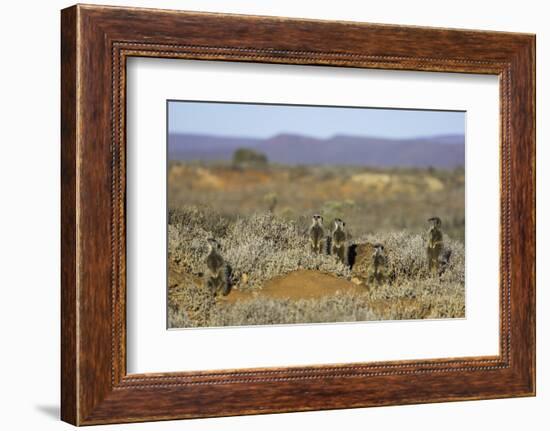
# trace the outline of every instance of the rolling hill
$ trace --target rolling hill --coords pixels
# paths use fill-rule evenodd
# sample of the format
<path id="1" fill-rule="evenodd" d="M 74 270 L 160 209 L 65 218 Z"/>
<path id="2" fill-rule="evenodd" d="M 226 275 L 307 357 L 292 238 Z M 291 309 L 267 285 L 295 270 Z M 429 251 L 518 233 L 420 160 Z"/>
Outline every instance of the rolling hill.
<path id="1" fill-rule="evenodd" d="M 391 139 L 363 136 L 337 135 L 324 139 L 295 134 L 280 134 L 267 139 L 188 134 L 169 134 L 168 156 L 170 160 L 202 160 L 207 161 L 230 160 L 236 148 L 250 148 L 266 154 L 270 162 L 295 165 L 361 165 L 381 167 L 421 167 L 452 168 L 465 165 L 465 138 L 461 135 L 447 135 L 406 139 Z"/>

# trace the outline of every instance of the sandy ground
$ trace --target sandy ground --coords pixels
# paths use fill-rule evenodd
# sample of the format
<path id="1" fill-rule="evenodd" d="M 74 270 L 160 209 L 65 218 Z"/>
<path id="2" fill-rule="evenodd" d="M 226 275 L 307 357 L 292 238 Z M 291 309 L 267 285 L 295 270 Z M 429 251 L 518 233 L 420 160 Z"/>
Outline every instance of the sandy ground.
<path id="1" fill-rule="evenodd" d="M 247 300 L 258 297 L 267 297 L 275 299 L 313 299 L 336 294 L 343 291 L 350 292 L 365 292 L 366 286 L 356 285 L 349 281 L 327 274 L 316 271 L 308 270 L 299 270 L 280 277 L 276 277 L 267 282 L 261 290 L 243 292 L 245 291 L 232 290 L 230 294 L 223 299 L 229 303 L 233 303 Z"/>

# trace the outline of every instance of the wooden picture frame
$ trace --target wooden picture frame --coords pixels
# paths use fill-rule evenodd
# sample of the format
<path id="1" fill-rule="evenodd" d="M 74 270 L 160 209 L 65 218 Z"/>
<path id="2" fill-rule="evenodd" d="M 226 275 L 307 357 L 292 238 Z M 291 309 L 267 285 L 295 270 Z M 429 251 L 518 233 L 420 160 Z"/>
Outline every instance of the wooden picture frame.
<path id="1" fill-rule="evenodd" d="M 232 15 L 79 5 L 62 10 L 61 42 L 62 172 L 62 234 L 61 417 L 66 422 L 81 425 L 360 407 L 525 396 L 535 395 L 535 35 L 523 34 Z M 500 76 L 501 159 L 500 352 L 498 356 L 256 369 L 128 375 L 126 371 L 125 263 L 125 64 L 130 56 L 336 66 L 359 68 L 492 74 Z"/>

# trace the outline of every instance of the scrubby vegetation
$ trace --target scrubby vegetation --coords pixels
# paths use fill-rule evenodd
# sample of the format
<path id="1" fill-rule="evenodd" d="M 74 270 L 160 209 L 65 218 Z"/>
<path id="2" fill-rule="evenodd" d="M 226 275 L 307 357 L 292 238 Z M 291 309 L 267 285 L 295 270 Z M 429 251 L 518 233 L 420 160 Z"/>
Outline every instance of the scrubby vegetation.
<path id="1" fill-rule="evenodd" d="M 454 239 L 464 242 L 464 168 L 449 170 L 403 168 L 386 169 L 352 166 L 290 166 L 273 164 L 240 166 L 229 162 L 170 162 L 168 176 L 169 200 L 171 208 L 182 208 L 190 205 L 212 208 L 227 218 L 247 217 L 259 211 L 270 211 L 286 220 L 296 222 L 299 226 L 309 223 L 310 216 L 315 212 L 320 213 L 327 221 L 337 217 L 343 219 L 355 238 L 376 232 L 387 232 L 404 230 L 417 233 L 425 231 L 427 218 L 437 214 L 444 222 L 444 232 Z"/>
<path id="2" fill-rule="evenodd" d="M 354 293 L 341 293 L 343 294 L 322 297 L 318 299 L 304 299 L 300 300 L 284 299 L 276 299 L 260 297 L 232 304 L 223 302 L 213 303 L 211 308 L 205 313 L 194 319 L 189 317 L 189 313 L 172 311 L 169 316 L 170 327 L 223 326 L 236 326 L 249 325 L 342 322 L 378 320 L 378 315 L 370 310 L 367 303 L 367 296 Z"/>
<path id="3" fill-rule="evenodd" d="M 260 152 L 247 148 L 239 148 L 234 152 L 233 157 L 233 165 L 238 167 L 257 166 L 259 167 L 266 166 L 268 162 L 267 156 Z"/>
<path id="4" fill-rule="evenodd" d="M 300 229 L 294 222 L 288 221 L 269 213 L 256 214 L 245 218 L 241 217 L 231 220 L 214 213 L 210 210 L 206 212 L 194 207 L 170 211 L 168 231 L 169 244 L 168 248 L 169 258 L 180 271 L 197 276 L 203 274 L 207 238 L 214 237 L 221 243 L 224 257 L 231 267 L 233 287 L 241 290 L 252 289 L 260 289 L 265 282 L 275 277 L 300 269 L 313 269 L 347 278 L 351 275 L 350 269 L 329 255 L 320 255 L 309 252 L 309 245 L 305 229 Z"/>
<path id="5" fill-rule="evenodd" d="M 387 279 L 391 281 L 402 282 L 407 281 L 420 281 L 425 282 L 430 276 L 426 262 L 426 239 L 420 234 L 416 234 L 404 231 L 393 232 L 364 235 L 356 240 L 356 244 L 369 244 L 380 243 L 385 245 L 385 252 L 387 256 L 387 262 L 385 270 Z M 463 243 L 452 239 L 444 234 L 444 249 L 450 251 L 451 258 L 448 264 L 437 278 L 439 287 L 443 283 L 451 283 L 464 284 L 464 247 Z"/>
<path id="6" fill-rule="evenodd" d="M 425 240 L 422 233 L 402 230 L 377 233 L 366 233 L 348 241 L 355 254 L 351 267 L 340 262 L 332 255 L 313 253 L 309 247 L 306 218 L 292 219 L 266 211 L 249 215 L 230 215 L 214 212 L 211 207 L 188 206 L 170 210 L 168 230 L 169 286 L 169 327 L 235 326 L 244 325 L 332 322 L 463 317 L 465 312 L 464 297 L 464 244 L 445 235 L 444 246 L 453 256 L 439 274 L 429 274 L 425 260 Z M 288 274 L 304 270 L 311 270 L 345 281 L 346 288 L 316 298 L 300 299 L 275 298 L 263 294 L 265 284 Z M 207 238 L 214 237 L 221 243 L 223 256 L 231 268 L 231 282 L 233 290 L 248 294 L 246 300 L 231 302 L 225 298 L 215 297 L 203 286 Z M 384 243 L 386 256 L 383 282 L 373 282 L 369 279 L 371 250 L 374 243 Z"/>

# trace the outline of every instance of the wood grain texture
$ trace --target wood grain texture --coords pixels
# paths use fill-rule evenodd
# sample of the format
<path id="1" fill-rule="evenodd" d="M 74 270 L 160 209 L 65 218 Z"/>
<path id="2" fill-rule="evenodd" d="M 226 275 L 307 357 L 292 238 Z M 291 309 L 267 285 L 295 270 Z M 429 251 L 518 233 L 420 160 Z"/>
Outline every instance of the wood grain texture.
<path id="1" fill-rule="evenodd" d="M 356 407 L 534 395 L 535 386 L 535 204 L 534 82 L 535 40 L 533 35 L 276 18 L 77 5 L 62 12 L 62 419 L 76 425 Z M 126 58 L 136 56 L 368 68 L 495 74 L 500 76 L 501 100 L 501 329 L 500 353 L 498 357 L 441 358 L 431 360 L 258 369 L 126 375 L 125 326 L 126 267 L 125 250 Z"/>
<path id="2" fill-rule="evenodd" d="M 62 258 L 61 275 L 61 312 L 62 316 L 61 337 L 61 417 L 66 421 L 73 423 L 77 422 L 78 399 L 77 390 L 77 321 L 76 272 L 76 113 L 76 66 L 77 62 L 76 37 L 77 31 L 76 8 L 71 8 L 62 15 L 61 28 L 61 167 L 61 251 Z"/>

